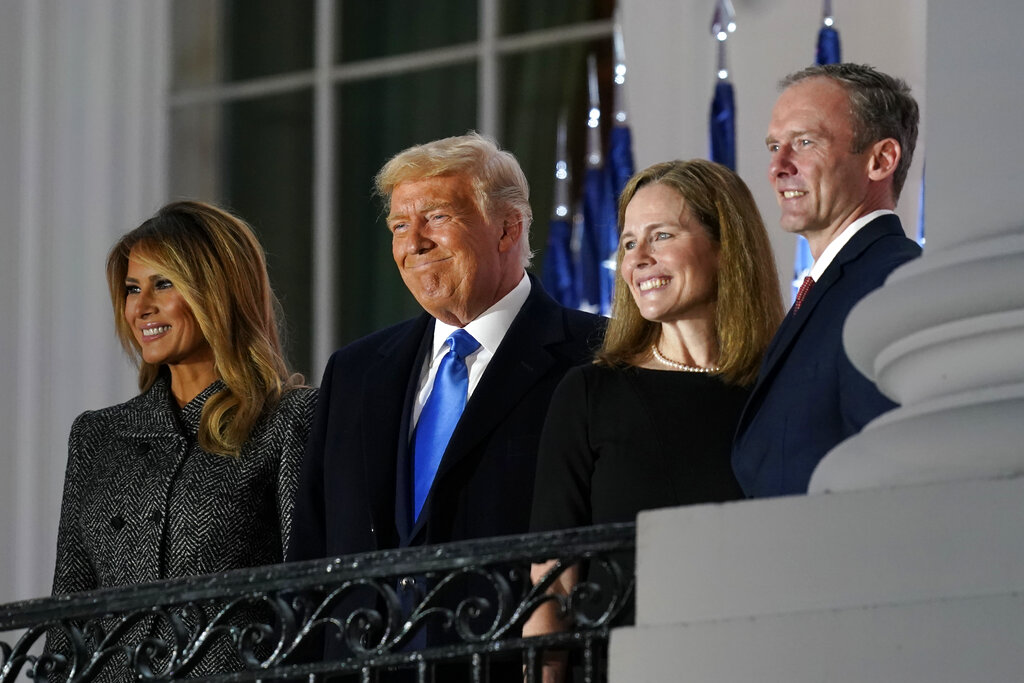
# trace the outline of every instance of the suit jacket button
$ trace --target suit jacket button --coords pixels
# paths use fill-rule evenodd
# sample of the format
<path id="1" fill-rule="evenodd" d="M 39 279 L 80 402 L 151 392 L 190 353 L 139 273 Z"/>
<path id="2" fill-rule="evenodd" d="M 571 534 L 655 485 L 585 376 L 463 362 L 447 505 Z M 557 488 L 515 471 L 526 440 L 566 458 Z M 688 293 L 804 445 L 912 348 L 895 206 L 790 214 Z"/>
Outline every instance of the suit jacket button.
<path id="1" fill-rule="evenodd" d="M 154 523 L 159 523 L 162 519 L 162 514 L 160 510 L 153 510 L 148 517 L 148 520 Z"/>
<path id="2" fill-rule="evenodd" d="M 124 527 L 125 522 L 122 516 L 118 514 L 109 519 L 109 523 L 110 527 L 117 531 Z"/>
<path id="3" fill-rule="evenodd" d="M 137 455 L 144 455 L 149 452 L 151 447 L 150 443 L 146 442 L 139 442 L 136 447 L 136 451 Z"/>

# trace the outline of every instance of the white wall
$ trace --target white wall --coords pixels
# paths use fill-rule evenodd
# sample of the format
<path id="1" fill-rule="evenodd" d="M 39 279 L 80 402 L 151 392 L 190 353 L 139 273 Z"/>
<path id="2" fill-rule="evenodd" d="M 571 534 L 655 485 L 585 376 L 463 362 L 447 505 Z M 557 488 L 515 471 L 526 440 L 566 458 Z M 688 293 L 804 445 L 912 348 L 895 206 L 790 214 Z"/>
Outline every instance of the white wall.
<path id="1" fill-rule="evenodd" d="M 1024 140 L 1019 131 L 1022 123 L 1020 70 L 1024 67 L 1024 41 L 1020 40 L 1023 14 L 1019 0 L 1004 0 L 970 3 L 931 0 L 939 15 L 929 24 L 928 67 L 936 86 L 929 93 L 929 100 L 936 113 L 934 164 L 929 165 L 929 218 L 941 231 L 943 248 L 1011 232 L 1019 232 L 1024 223 L 1024 173 L 1021 168 Z"/>
<path id="2" fill-rule="evenodd" d="M 671 158 L 708 157 L 708 117 L 716 73 L 717 45 L 710 32 L 714 0 L 621 0 L 628 67 L 627 95 L 638 169 Z M 767 156 L 764 139 L 780 77 L 813 63 L 822 4 L 819 0 L 732 0 L 737 14 L 737 30 L 728 40 L 728 64 L 737 100 L 737 168 L 755 196 L 773 241 L 781 281 L 788 296 L 796 238 L 778 229 L 779 212 L 767 181 Z M 925 0 L 842 0 L 832 3 L 844 61 L 866 63 L 907 80 L 924 111 Z M 908 234 L 916 231 L 924 136 L 923 126 L 918 149 L 898 210 Z"/>
<path id="3" fill-rule="evenodd" d="M 165 3 L 128 0 L 4 0 L 0 5 L 0 205 L 0 345 L 4 356 L 0 377 L 0 603 L 47 594 L 52 576 L 54 544 L 70 423 L 78 412 L 124 400 L 134 394 L 134 371 L 124 357 L 113 334 L 103 269 L 107 249 L 117 237 L 148 217 L 164 201 L 166 56 Z"/>
<path id="4" fill-rule="evenodd" d="M 0 321 L 0 352 L 5 357 L 0 364 L 0 473 L 0 602 L 15 595 L 13 591 L 15 525 L 7 521 L 15 516 L 16 479 L 14 458 L 16 417 L 14 392 L 17 385 L 18 358 L 17 354 L 18 328 L 16 324 L 18 243 L 20 147 L 19 136 L 12 134 L 10 124 L 0 126 Z M 23 48 L 20 7 L 11 3 L 0 3 L 0 122 L 17 122 L 20 118 L 21 82 L 20 73 L 20 55 Z"/>

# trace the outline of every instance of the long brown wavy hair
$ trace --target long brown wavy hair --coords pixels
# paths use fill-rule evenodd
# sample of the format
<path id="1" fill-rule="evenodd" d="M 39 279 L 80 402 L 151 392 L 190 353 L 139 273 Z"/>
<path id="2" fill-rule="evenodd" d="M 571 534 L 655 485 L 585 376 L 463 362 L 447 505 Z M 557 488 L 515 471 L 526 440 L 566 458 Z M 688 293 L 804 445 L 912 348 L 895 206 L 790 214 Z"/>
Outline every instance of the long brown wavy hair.
<path id="1" fill-rule="evenodd" d="M 205 402 L 198 431 L 199 445 L 208 452 L 237 457 L 258 419 L 277 404 L 284 391 L 302 382 L 300 375 L 290 376 L 282 352 L 277 324 L 279 304 L 269 284 L 264 251 L 247 222 L 221 209 L 199 201 L 177 201 L 162 207 L 156 215 L 122 237 L 112 248 L 106 262 L 106 275 L 113 308 L 116 333 L 126 351 L 139 367 L 139 389 L 144 392 L 156 381 L 162 367 L 144 362 L 139 345 L 125 317 L 126 278 L 129 255 L 168 278 L 188 305 L 214 354 L 215 371 L 227 387 Z"/>
<path id="2" fill-rule="evenodd" d="M 742 179 L 727 167 L 710 161 L 695 159 L 658 163 L 637 173 L 628 182 L 619 199 L 618 218 L 621 233 L 626 207 L 640 188 L 658 182 L 677 191 L 719 249 L 718 289 L 715 322 L 720 353 L 718 374 L 728 383 L 748 386 L 755 380 L 763 354 L 783 316 L 783 307 L 771 245 L 754 199 Z M 660 334 L 661 324 L 643 318 L 620 271 L 616 277 L 611 320 L 595 363 L 611 366 L 629 365 L 646 356 Z M 623 249 L 620 243 L 618 257 L 621 264 Z"/>

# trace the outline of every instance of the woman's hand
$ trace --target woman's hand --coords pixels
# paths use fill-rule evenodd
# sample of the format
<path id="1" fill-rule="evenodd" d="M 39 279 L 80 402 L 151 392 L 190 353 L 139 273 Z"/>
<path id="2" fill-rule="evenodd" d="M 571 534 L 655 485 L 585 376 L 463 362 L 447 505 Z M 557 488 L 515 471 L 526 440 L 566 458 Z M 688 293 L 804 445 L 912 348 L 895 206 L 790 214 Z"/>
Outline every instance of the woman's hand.
<path id="1" fill-rule="evenodd" d="M 568 630 L 572 624 L 561 612 L 559 600 L 547 600 L 535 609 L 523 626 L 523 636 L 527 637 L 544 635 Z M 542 683 L 560 683 L 565 680 L 568 656 L 566 650 L 545 650 L 542 654 Z M 567 597 L 579 580 L 579 566 L 575 564 L 566 568 L 556 577 L 547 590 L 547 594 Z M 531 580 L 535 586 L 554 569 L 559 560 L 550 560 L 543 563 L 533 564 L 531 568 Z"/>

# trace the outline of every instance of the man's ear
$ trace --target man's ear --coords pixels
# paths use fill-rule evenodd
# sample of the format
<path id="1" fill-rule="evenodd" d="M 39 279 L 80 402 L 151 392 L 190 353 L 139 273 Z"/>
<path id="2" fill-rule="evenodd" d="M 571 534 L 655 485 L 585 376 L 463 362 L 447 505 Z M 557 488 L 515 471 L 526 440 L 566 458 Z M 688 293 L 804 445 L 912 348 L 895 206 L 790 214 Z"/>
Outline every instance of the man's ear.
<path id="1" fill-rule="evenodd" d="M 499 251 L 504 252 L 517 247 L 520 237 L 521 239 L 523 228 L 523 220 L 521 215 L 518 211 L 512 210 L 508 210 L 505 214 L 502 220 L 502 234 L 499 243 Z"/>
<path id="2" fill-rule="evenodd" d="M 875 142 L 871 147 L 871 152 L 868 167 L 868 179 L 875 181 L 881 181 L 893 175 L 902 156 L 901 149 L 898 141 L 893 138 L 888 138 Z"/>

